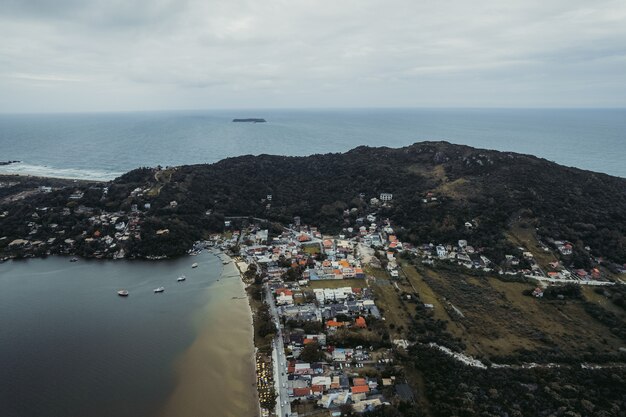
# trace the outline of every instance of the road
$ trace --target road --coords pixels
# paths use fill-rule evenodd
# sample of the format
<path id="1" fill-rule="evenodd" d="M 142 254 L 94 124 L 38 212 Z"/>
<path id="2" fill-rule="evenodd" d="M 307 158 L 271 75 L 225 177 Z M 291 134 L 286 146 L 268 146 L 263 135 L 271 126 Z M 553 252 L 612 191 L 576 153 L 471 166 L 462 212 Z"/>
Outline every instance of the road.
<path id="1" fill-rule="evenodd" d="M 277 328 L 277 334 L 273 341 L 273 352 L 272 356 L 274 363 L 274 378 L 276 385 L 277 400 L 276 409 L 276 415 L 282 417 L 286 417 L 291 414 L 291 410 L 287 387 L 287 362 L 284 350 L 282 331 L 279 314 L 269 286 L 266 286 L 266 300 L 270 308 L 270 310 Z"/>

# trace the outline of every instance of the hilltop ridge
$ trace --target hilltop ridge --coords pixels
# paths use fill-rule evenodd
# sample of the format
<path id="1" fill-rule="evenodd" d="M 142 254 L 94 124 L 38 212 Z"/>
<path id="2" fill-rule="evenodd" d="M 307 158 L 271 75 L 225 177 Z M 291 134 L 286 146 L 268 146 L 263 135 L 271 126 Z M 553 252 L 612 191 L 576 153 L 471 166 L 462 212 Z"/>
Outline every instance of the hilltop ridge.
<path id="1" fill-rule="evenodd" d="M 108 183 L 62 187 L 47 193 L 35 192 L 18 201 L 8 201 L 10 194 L 24 191 L 19 184 L 3 189 L 1 211 L 7 213 L 0 219 L 5 239 L 0 242 L 0 248 L 6 252 L 11 241 L 28 237 L 34 213 L 44 223 L 61 224 L 70 219 L 72 224 L 64 237 L 74 239 L 76 252 L 88 257 L 99 249 L 82 244 L 102 227 L 84 222 L 95 213 L 122 212 L 121 218 L 133 212 L 140 215 L 141 228 L 121 244 L 127 256 L 173 256 L 184 253 L 194 240 L 200 239 L 208 233 L 223 230 L 224 216 L 254 216 L 289 225 L 297 217 L 330 233 L 350 229 L 377 204 L 376 210 L 395 224 L 400 238 L 410 242 L 445 242 L 470 237 L 474 244 L 491 248 L 490 256 L 499 261 L 505 252 L 507 230 L 516 224 L 536 229 L 538 236 L 571 242 L 574 248 L 573 261 L 584 267 L 590 257 L 602 257 L 618 264 L 626 263 L 626 179 L 564 166 L 529 155 L 480 149 L 443 142 L 419 142 L 402 148 L 360 146 L 345 153 L 320 154 L 303 157 L 268 155 L 246 155 L 225 159 L 213 164 L 189 165 L 170 168 L 141 168 L 131 171 Z M 44 226 L 30 237 L 50 238 Z M 394 196 L 388 203 L 374 202 L 383 193 Z M 36 207 L 48 207 L 47 212 L 36 211 Z M 468 221 L 477 226 L 470 229 L 464 226 Z M 157 231 L 166 229 L 168 234 L 155 235 Z"/>

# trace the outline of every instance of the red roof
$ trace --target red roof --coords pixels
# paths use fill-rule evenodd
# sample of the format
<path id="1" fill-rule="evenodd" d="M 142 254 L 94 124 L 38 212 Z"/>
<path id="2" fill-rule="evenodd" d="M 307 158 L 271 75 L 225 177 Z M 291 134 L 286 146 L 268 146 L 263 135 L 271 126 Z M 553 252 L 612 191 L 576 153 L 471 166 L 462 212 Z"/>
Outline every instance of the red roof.
<path id="1" fill-rule="evenodd" d="M 355 325 L 358 327 L 362 328 L 366 328 L 367 327 L 366 320 L 362 317 L 358 317 L 355 321 Z"/>
<path id="2" fill-rule="evenodd" d="M 294 388 L 293 391 L 294 396 L 297 397 L 307 396 L 311 394 L 311 389 L 309 388 Z"/>
<path id="3" fill-rule="evenodd" d="M 276 290 L 276 294 L 283 294 L 289 296 L 289 295 L 293 295 L 293 292 L 290 290 L 285 288 L 281 288 Z"/>
<path id="4" fill-rule="evenodd" d="M 312 387 L 311 388 L 314 393 L 322 393 L 324 390 L 324 386 L 322 385 L 312 385 Z"/>
<path id="5" fill-rule="evenodd" d="M 366 384 L 366 386 L 355 386 L 351 387 L 352 394 L 364 393 L 368 393 L 369 392 L 369 388 Z"/>

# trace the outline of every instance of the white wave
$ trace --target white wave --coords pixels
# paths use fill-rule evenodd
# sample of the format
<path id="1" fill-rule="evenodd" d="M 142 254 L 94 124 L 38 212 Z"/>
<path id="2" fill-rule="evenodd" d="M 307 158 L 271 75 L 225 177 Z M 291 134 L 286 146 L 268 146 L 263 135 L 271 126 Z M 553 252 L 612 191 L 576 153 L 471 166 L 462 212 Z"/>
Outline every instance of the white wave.
<path id="1" fill-rule="evenodd" d="M 7 165 L 0 166 L 0 174 L 19 175 L 28 175 L 42 177 L 48 177 L 68 179 L 90 180 L 99 181 L 106 181 L 111 180 L 123 174 L 123 172 L 115 172 L 93 169 L 64 168 L 60 168 L 38 165 L 32 165 L 20 162 Z"/>

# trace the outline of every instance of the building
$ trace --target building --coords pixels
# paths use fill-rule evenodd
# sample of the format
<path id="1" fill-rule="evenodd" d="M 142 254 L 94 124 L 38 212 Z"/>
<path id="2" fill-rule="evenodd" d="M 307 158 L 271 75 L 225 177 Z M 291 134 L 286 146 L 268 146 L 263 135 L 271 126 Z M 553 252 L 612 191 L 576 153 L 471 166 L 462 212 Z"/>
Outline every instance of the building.
<path id="1" fill-rule="evenodd" d="M 384 202 L 388 202 L 392 200 L 393 196 L 391 193 L 381 193 L 380 196 L 380 201 Z"/>

